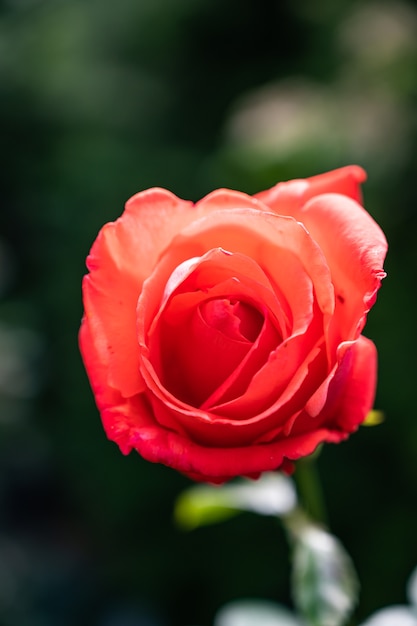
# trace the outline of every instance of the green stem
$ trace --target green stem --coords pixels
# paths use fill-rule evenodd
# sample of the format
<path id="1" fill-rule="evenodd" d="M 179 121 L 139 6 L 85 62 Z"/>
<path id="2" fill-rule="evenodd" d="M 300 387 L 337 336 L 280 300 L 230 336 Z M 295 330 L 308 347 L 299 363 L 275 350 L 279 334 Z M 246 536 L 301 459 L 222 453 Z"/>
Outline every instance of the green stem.
<path id="1" fill-rule="evenodd" d="M 311 519 L 326 526 L 327 517 L 323 494 L 315 460 L 315 455 L 312 456 L 302 459 L 297 462 L 294 476 L 298 491 L 302 508 Z"/>

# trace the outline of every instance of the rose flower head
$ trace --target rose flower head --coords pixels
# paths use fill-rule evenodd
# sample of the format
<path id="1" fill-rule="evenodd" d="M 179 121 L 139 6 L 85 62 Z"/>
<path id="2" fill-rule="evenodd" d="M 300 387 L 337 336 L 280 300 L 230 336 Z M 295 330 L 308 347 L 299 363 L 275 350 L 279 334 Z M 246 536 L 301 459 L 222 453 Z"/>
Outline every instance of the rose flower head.
<path id="1" fill-rule="evenodd" d="M 102 228 L 87 258 L 88 273 L 83 280 L 84 315 L 79 336 L 81 352 L 107 436 L 126 454 L 135 449 L 148 461 L 164 463 L 196 480 L 220 483 L 239 475 L 255 477 L 264 471 L 290 467 L 292 461 L 312 453 L 321 442 L 340 442 L 357 429 L 373 406 L 376 385 L 377 357 L 375 345 L 361 334 L 381 282 L 387 245 L 383 232 L 361 205 L 360 185 L 367 177 L 359 166 L 350 166 L 303 180 L 287 181 L 254 196 L 220 188 L 193 205 L 158 187 L 138 193 L 127 202 L 123 215 Z"/>

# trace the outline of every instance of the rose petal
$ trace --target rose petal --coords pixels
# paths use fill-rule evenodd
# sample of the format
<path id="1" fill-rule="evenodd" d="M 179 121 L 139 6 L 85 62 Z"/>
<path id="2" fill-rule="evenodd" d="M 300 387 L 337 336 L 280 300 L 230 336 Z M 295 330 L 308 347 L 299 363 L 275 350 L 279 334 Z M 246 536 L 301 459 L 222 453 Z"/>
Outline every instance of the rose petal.
<path id="1" fill-rule="evenodd" d="M 350 165 L 344 167 L 311 177 L 307 178 L 309 189 L 307 194 L 309 198 L 326 193 L 335 193 L 344 195 L 362 204 L 362 199 L 361 184 L 365 182 L 367 178 L 366 172 L 360 166 L 354 165 Z M 306 195 L 305 200 L 308 200 Z"/>
<path id="2" fill-rule="evenodd" d="M 314 197 L 326 193 L 336 193 L 344 195 L 362 204 L 361 184 L 366 180 L 366 173 L 360 166 L 351 165 L 305 179 L 298 179 L 280 183 L 269 189 L 256 194 L 254 198 L 260 201 L 278 214 L 292 216 L 299 220 L 298 211 L 301 206 Z"/>
<path id="3" fill-rule="evenodd" d="M 257 283 L 253 284 L 249 279 L 244 283 L 233 277 L 207 290 L 181 294 L 172 299 L 176 307 L 167 312 L 167 317 L 171 320 L 170 324 L 163 323 L 163 312 L 157 316 L 149 332 L 149 340 L 147 340 L 143 321 L 147 303 L 147 297 L 152 295 L 152 282 L 146 284 L 138 303 L 138 335 L 141 346 L 141 368 L 147 383 L 156 395 L 185 410 L 190 409 L 187 403 L 182 402 L 180 398 L 166 389 L 164 383 L 165 379 L 164 372 L 170 367 L 169 362 L 176 368 L 175 358 L 182 359 L 181 353 L 186 347 L 182 341 L 178 342 L 177 333 L 173 333 L 171 324 L 178 323 L 178 319 L 186 326 L 186 318 L 187 312 L 191 316 L 200 303 L 212 298 L 223 297 L 226 292 L 232 299 L 241 300 L 252 304 L 256 307 L 258 301 L 264 310 L 264 314 L 275 320 L 274 313 L 277 304 L 272 293 Z M 270 353 L 281 340 L 279 325 L 270 327 L 272 323 L 269 318 L 266 322 L 251 350 L 249 361 L 243 359 L 242 363 L 245 367 L 244 371 L 238 368 L 240 372 L 238 383 L 239 389 L 250 381 L 256 371 L 265 361 Z M 226 380 L 222 387 L 223 391 L 227 391 L 228 385 L 232 385 L 234 381 L 234 376 Z M 199 380 L 194 381 L 196 389 L 195 393 L 199 393 Z M 183 384 L 192 387 L 187 379 Z M 196 399 L 192 404 L 200 404 Z M 182 371 L 178 369 L 180 377 Z M 244 344 L 250 347 L 250 343 Z"/>
<path id="4" fill-rule="evenodd" d="M 354 432 L 365 419 L 374 404 L 377 378 L 377 353 L 374 342 L 361 335 L 352 347 L 352 361 L 349 376 L 345 379 L 345 384 L 341 390 L 341 383 L 335 378 L 329 388 L 328 400 L 330 407 L 333 400 L 337 407 L 335 414 L 336 426 L 346 432 Z"/>
<path id="5" fill-rule="evenodd" d="M 254 196 L 278 213 L 290 214 L 305 225 L 313 238 L 323 250 L 332 273 L 332 279 L 335 283 L 337 300 L 336 324 L 333 324 L 331 345 L 336 345 L 341 340 L 358 336 L 365 322 L 366 315 L 373 303 L 381 280 L 386 274 L 381 270 L 387 247 L 385 238 L 381 230 L 371 217 L 359 204 L 362 200 L 360 185 L 366 178 L 365 172 L 357 166 L 350 166 L 309 179 L 280 183 L 271 189 Z M 327 199 L 322 199 L 323 193 Z"/>
<path id="6" fill-rule="evenodd" d="M 138 292 L 131 287 L 128 280 L 119 280 L 117 294 L 110 286 L 106 288 L 100 284 L 102 275 L 98 278 L 94 276 L 88 275 L 83 278 L 83 295 L 85 315 L 82 323 L 89 326 L 101 362 L 106 365 L 106 384 L 121 391 L 126 398 L 146 389 L 139 368 L 139 351 L 135 334 L 135 293 L 137 298 Z M 80 349 L 85 362 L 88 357 L 88 349 L 83 340 L 83 334 L 80 334 Z M 90 369 L 89 373 L 91 380 L 94 376 L 94 370 Z"/>
<path id="7" fill-rule="evenodd" d="M 100 342 L 96 341 L 95 332 L 95 327 L 90 328 L 89 320 L 84 316 L 79 333 L 79 341 L 83 359 L 97 405 L 100 410 L 105 406 L 114 402 L 120 402 L 121 394 L 116 390 L 108 385 L 108 373 L 107 366 L 104 359 L 102 358 Z"/>
<path id="8" fill-rule="evenodd" d="M 296 328 L 305 327 L 312 316 L 306 310 L 311 297 L 311 280 L 302 277 L 298 266 L 297 277 L 300 285 L 294 305 L 296 321 L 291 320 L 293 314 L 289 304 L 280 290 L 274 288 L 269 278 L 255 260 L 240 253 L 235 253 L 219 248 L 210 250 L 201 257 L 194 257 L 181 263 L 167 279 L 171 264 L 171 258 L 167 255 L 163 258 L 145 284 L 143 290 L 146 295 L 140 297 L 147 300 L 146 307 L 139 302 L 138 307 L 144 314 L 143 326 L 146 330 L 150 322 L 154 326 L 171 296 L 177 291 L 183 293 L 200 291 L 207 295 L 209 289 L 214 289 L 210 297 L 226 296 L 230 295 L 239 296 L 239 286 L 230 286 L 232 290 L 229 294 L 225 285 L 223 294 L 219 286 L 231 280 L 238 284 L 249 288 L 249 301 L 262 303 L 264 308 L 268 309 L 274 317 L 284 338 L 291 330 L 291 322 Z M 162 298 L 158 286 L 166 280 L 166 284 Z M 288 261 L 288 274 L 290 278 L 295 275 Z M 198 295 L 195 305 L 202 300 Z M 245 297 L 243 291 L 240 296 Z M 300 308 L 302 313 L 297 314 Z"/>
<path id="9" fill-rule="evenodd" d="M 375 395 L 377 372 L 377 354 L 375 346 L 372 341 L 361 335 L 356 341 L 345 342 L 339 346 L 337 365 L 310 400 L 307 409 L 317 402 L 321 405 L 320 411 L 317 417 L 313 417 L 306 411 L 303 416 L 297 419 L 290 433 L 296 435 L 326 424 L 340 434 L 340 439 L 346 438 L 347 434 L 355 431 L 364 420 L 373 406 Z"/>
<path id="10" fill-rule="evenodd" d="M 98 409 L 99 409 L 106 434 L 109 439 L 117 443 L 124 454 L 128 454 L 134 446 L 130 443 L 132 432 L 142 428 L 142 417 L 147 421 L 151 410 L 144 394 L 138 394 L 130 398 L 124 398 L 119 391 L 110 387 L 107 382 L 107 367 L 103 362 L 97 348 L 97 344 L 87 324 L 83 323 L 80 329 L 80 345 L 84 348 L 83 356 Z"/>
<path id="11" fill-rule="evenodd" d="M 152 269 L 157 257 L 176 232 L 192 219 L 191 203 L 180 200 L 167 191 L 155 189 L 138 194 L 128 201 L 125 212 L 116 222 L 106 224 L 100 232 L 87 259 L 87 266 L 91 273 L 83 279 L 83 295 L 85 311 L 85 323 L 89 324 L 101 359 L 108 369 L 108 384 L 120 390 L 126 398 L 145 389 L 139 368 L 139 351 L 136 338 L 136 305 L 143 281 Z M 81 340 L 81 350 L 85 355 L 86 349 Z"/>
<path id="12" fill-rule="evenodd" d="M 231 303 L 224 299 L 206 300 L 201 304 L 222 303 L 223 316 L 222 327 L 209 325 L 202 315 L 202 307 L 184 306 L 184 299 L 195 294 L 182 294 L 182 315 L 173 315 L 172 311 L 178 298 L 173 298 L 161 321 L 161 327 L 158 331 L 162 350 L 161 360 L 162 364 L 163 384 L 176 398 L 194 406 L 199 406 L 230 374 L 239 364 L 251 348 L 252 343 L 236 332 L 232 333 L 226 325 L 230 326 L 232 317 L 230 313 Z M 229 309 L 229 314 L 223 313 Z"/>
<path id="13" fill-rule="evenodd" d="M 231 210 L 249 208 L 247 209 L 265 210 L 265 207 L 254 197 L 241 192 L 227 189 L 218 189 L 213 191 L 196 203 L 195 208 L 199 217 L 215 211 L 224 210 L 228 211 Z"/>
<path id="14" fill-rule="evenodd" d="M 256 413 L 247 419 L 245 415 L 236 414 L 233 419 L 199 408 L 182 403 L 160 386 L 159 381 L 145 371 L 145 376 L 151 392 L 149 396 L 155 418 L 160 424 L 169 425 L 171 430 L 180 432 L 186 431 L 191 439 L 204 445 L 213 446 L 230 446 L 249 445 L 251 441 L 271 440 L 270 431 L 276 435 L 281 430 L 286 438 L 289 429 L 288 424 L 303 408 L 306 400 L 317 388 L 323 378 L 322 363 L 324 352 L 316 346 L 300 366 L 291 384 L 281 396 L 277 398 L 274 404 L 261 413 Z M 148 372 L 151 368 L 148 363 Z M 268 379 L 264 382 L 267 386 Z"/>
<path id="15" fill-rule="evenodd" d="M 325 255 L 330 268 L 336 296 L 336 308 L 333 324 L 333 335 L 336 335 L 336 341 L 345 340 L 357 337 L 364 326 L 366 314 L 374 303 L 377 291 L 385 274 L 383 264 L 387 248 L 387 242 L 381 229 L 367 212 L 356 202 L 346 197 L 335 194 L 325 194 L 312 199 L 300 210 L 300 218 Z"/>
<path id="16" fill-rule="evenodd" d="M 206 400 L 200 407 L 203 410 L 215 413 L 215 407 L 241 396 L 245 393 L 253 378 L 257 371 L 261 369 L 267 361 L 274 347 L 280 343 L 280 338 L 276 328 L 272 323 L 270 317 L 266 315 L 263 327 L 251 349 L 230 375 Z M 246 419 L 247 415 L 243 413 L 235 413 L 232 419 Z"/>
<path id="17" fill-rule="evenodd" d="M 171 268 L 175 268 L 188 258 L 200 256 L 211 249 L 222 248 L 234 253 L 240 253 L 255 260 L 277 285 L 285 284 L 285 269 L 292 254 L 311 279 L 315 290 L 318 303 L 324 315 L 332 315 L 334 308 L 334 296 L 328 266 L 321 250 L 303 226 L 292 218 L 250 209 L 236 209 L 226 212 L 215 212 L 195 221 L 186 228 L 175 238 L 161 261 Z M 296 293 L 296 286 L 289 280 L 288 295 Z"/>
<path id="18" fill-rule="evenodd" d="M 255 444 L 238 447 L 208 447 L 194 442 L 187 437 L 165 429 L 156 427 L 149 419 L 149 425 L 136 430 L 132 429 L 128 443 L 133 447 L 148 461 L 162 463 L 174 468 L 196 480 L 219 483 L 237 476 L 252 476 L 264 471 L 276 470 L 288 459 L 295 460 L 301 457 L 311 454 L 320 443 L 325 442 L 340 441 L 339 432 L 335 433 L 327 428 L 320 428 L 313 432 L 281 440 L 268 444 Z"/>
<path id="19" fill-rule="evenodd" d="M 279 345 L 269 356 L 268 361 L 257 370 L 244 393 L 239 397 L 211 407 L 211 411 L 215 414 L 232 419 L 234 415 L 240 415 L 246 419 L 258 414 L 258 420 L 264 419 L 266 415 L 273 414 L 291 398 L 297 393 L 307 375 L 314 385 L 312 391 L 316 389 L 320 382 L 309 370 L 309 365 L 319 352 L 323 353 L 322 373 L 327 364 L 323 339 L 320 333 L 320 315 L 314 325 L 309 332 L 302 334 L 295 334 Z"/>
<path id="20" fill-rule="evenodd" d="M 269 434 L 271 430 L 276 434 L 285 430 L 288 422 L 295 414 L 299 413 L 303 405 L 298 406 L 298 412 L 294 406 L 295 402 L 289 402 L 293 399 L 286 394 L 282 399 L 278 400 L 274 408 L 263 413 L 246 419 L 240 416 L 233 419 L 215 415 L 212 412 L 190 406 L 180 407 L 178 402 L 172 402 L 166 397 L 162 397 L 155 385 L 152 389 L 153 393 L 149 398 L 155 418 L 161 425 L 168 425 L 172 431 L 181 432 L 185 431 L 190 439 L 205 446 L 215 447 L 251 445 L 254 441 L 271 440 Z"/>
<path id="21" fill-rule="evenodd" d="M 184 315 L 186 310 L 198 307 L 204 300 L 228 296 L 248 303 L 264 313 L 268 310 L 282 337 L 286 337 L 290 329 L 288 327 L 289 322 L 283 314 L 282 307 L 289 309 L 285 301 L 277 298 L 267 277 L 255 261 L 240 254 L 233 254 L 220 249 L 213 249 L 201 257 L 196 257 L 181 263 L 169 277 L 170 265 L 166 258 L 162 259 L 144 285 L 137 307 L 138 331 L 138 339 L 143 355 L 149 357 L 155 370 L 161 375 L 161 363 L 157 353 L 161 344 L 158 327 L 162 316 L 172 297 L 176 296 L 176 315 Z M 307 299 L 304 309 L 309 305 Z M 179 305 L 183 302 L 183 311 Z M 307 317 L 304 311 L 304 322 Z M 165 282 L 165 289 L 161 294 Z"/>

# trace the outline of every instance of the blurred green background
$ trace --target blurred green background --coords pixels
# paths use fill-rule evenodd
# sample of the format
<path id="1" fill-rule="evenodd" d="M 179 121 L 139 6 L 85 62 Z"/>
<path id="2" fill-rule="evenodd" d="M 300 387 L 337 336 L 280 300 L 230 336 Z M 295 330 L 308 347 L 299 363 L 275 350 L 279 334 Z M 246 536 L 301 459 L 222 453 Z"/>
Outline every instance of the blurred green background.
<path id="1" fill-rule="evenodd" d="M 78 351 L 77 334 L 82 312 L 80 285 L 89 248 L 102 224 L 118 217 L 126 200 L 135 192 L 154 185 L 166 187 L 184 198 L 195 200 L 223 185 L 252 193 L 287 178 L 310 176 L 354 161 L 368 169 L 369 181 L 365 187 L 365 206 L 386 231 L 390 246 L 386 279 L 365 331 L 380 349 L 380 378 L 376 405 L 387 414 L 383 426 L 362 429 L 346 443 L 325 448 L 318 462 L 331 527 L 354 559 L 362 585 L 357 617 L 362 619 L 381 606 L 405 600 L 404 584 L 417 561 L 416 279 L 417 275 L 417 7 L 415 3 L 329 0 L 16 0 L 0 1 L 0 91 L 2 174 L 0 253 L 0 622 L 1 626 L 209 626 L 220 605 L 238 597 L 259 597 L 289 604 L 289 555 L 284 533 L 275 521 L 246 514 L 221 525 L 184 533 L 172 521 L 173 502 L 190 481 L 166 468 L 146 463 L 135 454 L 125 457 L 106 440 Z"/>

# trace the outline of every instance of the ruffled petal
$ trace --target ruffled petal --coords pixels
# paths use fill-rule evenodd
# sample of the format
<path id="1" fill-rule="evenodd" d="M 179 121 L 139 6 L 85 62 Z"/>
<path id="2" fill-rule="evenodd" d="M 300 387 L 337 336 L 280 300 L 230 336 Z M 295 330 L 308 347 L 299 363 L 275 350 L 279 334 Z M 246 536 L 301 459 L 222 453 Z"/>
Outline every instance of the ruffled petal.
<path id="1" fill-rule="evenodd" d="M 335 342 L 356 338 L 364 326 L 366 314 L 374 303 L 377 291 L 385 274 L 383 264 L 387 248 L 387 242 L 381 229 L 367 212 L 356 202 L 344 196 L 336 194 L 324 194 L 312 199 L 303 206 L 300 212 L 301 220 L 323 252 L 330 268 L 336 299 L 336 308 L 333 321 L 333 333 Z"/>
<path id="2" fill-rule="evenodd" d="M 366 173 L 362 168 L 356 165 L 351 165 L 305 179 L 297 179 L 286 182 L 281 182 L 269 189 L 256 194 L 254 198 L 260 201 L 272 210 L 278 214 L 292 216 L 299 220 L 298 211 L 310 198 L 326 193 L 337 193 L 350 198 L 362 204 L 361 183 L 366 181 Z"/>
<path id="3" fill-rule="evenodd" d="M 319 195 L 326 193 L 335 193 L 343 195 L 356 201 L 362 205 L 362 197 L 361 184 L 365 182 L 367 178 L 366 172 L 360 166 L 354 165 L 350 165 L 311 177 L 307 178 L 308 187 L 308 191 L 304 197 L 304 201 Z"/>
<path id="4" fill-rule="evenodd" d="M 286 463 L 287 459 L 294 460 L 311 454 L 321 442 L 340 441 L 339 433 L 335 433 L 324 427 L 310 433 L 265 444 L 255 444 L 239 447 L 208 447 L 195 442 L 184 436 L 163 428 L 157 428 L 150 420 L 148 426 L 137 430 L 132 430 L 129 444 L 139 452 L 147 461 L 163 463 L 189 476 L 194 480 L 218 483 L 226 481 L 237 476 L 253 476 L 262 472 L 278 469 Z"/>

